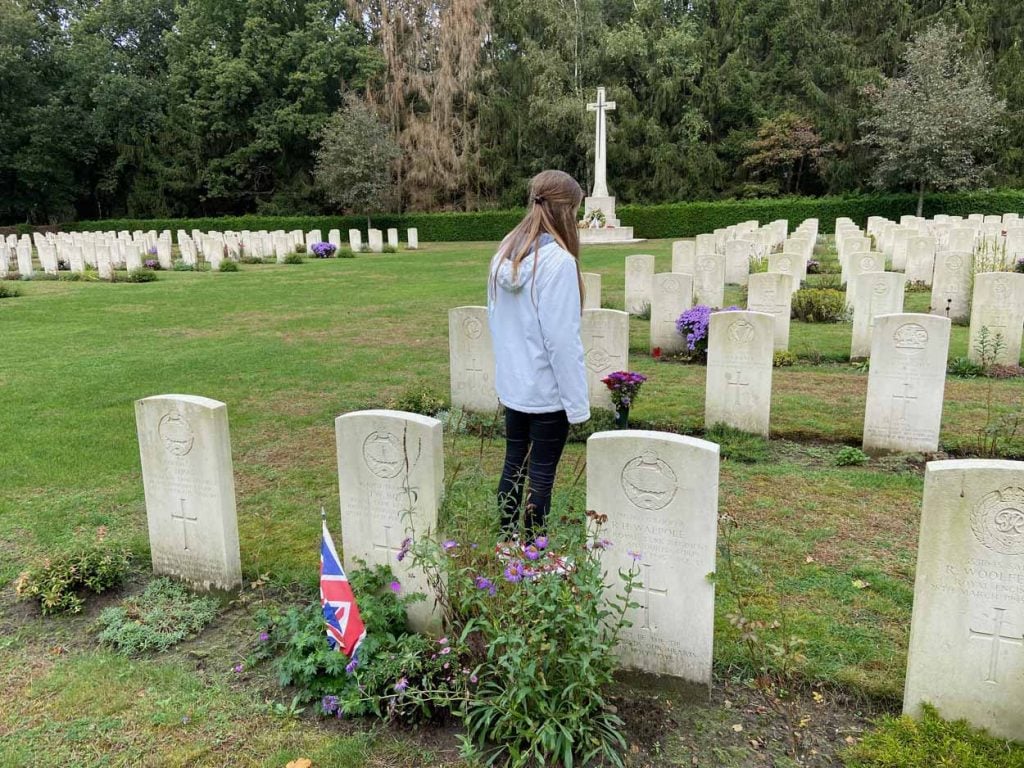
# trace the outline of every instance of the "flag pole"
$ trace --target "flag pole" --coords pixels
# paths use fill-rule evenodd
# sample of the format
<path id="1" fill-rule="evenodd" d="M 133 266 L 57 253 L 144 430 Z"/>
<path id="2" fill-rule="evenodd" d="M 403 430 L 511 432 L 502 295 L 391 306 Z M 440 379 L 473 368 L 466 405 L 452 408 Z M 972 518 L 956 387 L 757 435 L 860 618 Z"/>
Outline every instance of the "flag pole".
<path id="1" fill-rule="evenodd" d="M 321 518 L 323 523 L 326 524 L 326 512 L 323 504 L 321 504 Z"/>

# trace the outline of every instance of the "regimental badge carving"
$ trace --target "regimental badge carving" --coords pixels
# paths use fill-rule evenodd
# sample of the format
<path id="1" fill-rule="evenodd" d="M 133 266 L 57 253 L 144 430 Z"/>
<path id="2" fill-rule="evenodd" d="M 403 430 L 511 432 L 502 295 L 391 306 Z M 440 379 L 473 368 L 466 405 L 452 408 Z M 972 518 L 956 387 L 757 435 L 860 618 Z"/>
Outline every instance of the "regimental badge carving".
<path id="1" fill-rule="evenodd" d="M 678 481 L 672 468 L 653 451 L 648 450 L 625 464 L 620 479 L 623 491 L 630 502 L 640 509 L 653 511 L 662 509 L 672 501 L 678 489 Z"/>
<path id="2" fill-rule="evenodd" d="M 463 330 L 465 334 L 469 339 L 474 340 L 479 339 L 483 331 L 483 326 L 480 320 L 475 317 L 467 317 L 463 322 Z"/>
<path id="3" fill-rule="evenodd" d="M 907 323 L 896 329 L 893 337 L 896 349 L 904 354 L 913 355 L 917 355 L 924 351 L 929 338 L 927 330 L 922 326 L 916 323 Z"/>
<path id="4" fill-rule="evenodd" d="M 728 333 L 729 338 L 735 342 L 739 343 L 746 344 L 752 341 L 755 335 L 755 329 L 753 325 L 745 320 L 739 320 L 734 322 L 729 326 Z"/>
<path id="5" fill-rule="evenodd" d="M 861 270 L 865 272 L 870 271 L 874 271 L 876 265 L 874 257 L 863 257 L 860 262 Z"/>
<path id="6" fill-rule="evenodd" d="M 666 278 L 662 284 L 662 288 L 666 293 L 675 294 L 680 291 L 681 287 L 678 281 L 674 278 Z"/>
<path id="7" fill-rule="evenodd" d="M 187 419 L 179 413 L 171 412 L 164 415 L 161 419 L 158 426 L 158 434 L 166 450 L 174 456 L 183 457 L 190 453 L 194 445 L 195 439 L 194 433 Z"/>
<path id="8" fill-rule="evenodd" d="M 716 260 L 709 257 L 704 257 L 698 260 L 698 270 L 705 272 L 711 272 L 716 270 Z"/>
<path id="9" fill-rule="evenodd" d="M 636 276 L 642 274 L 645 270 L 646 263 L 645 260 L 639 259 L 632 259 L 629 263 L 629 271 Z"/>
<path id="10" fill-rule="evenodd" d="M 366 465 L 374 475 L 384 479 L 394 478 L 401 472 L 405 464 L 401 442 L 395 434 L 388 432 L 374 431 L 368 435 L 363 444 L 363 455 Z"/>
<path id="11" fill-rule="evenodd" d="M 1011 486 L 988 494 L 981 499 L 973 511 L 971 519 L 972 529 L 979 542 L 987 548 L 1003 554 L 1012 555 L 1024 555 L 1024 488 Z"/>
<path id="12" fill-rule="evenodd" d="M 777 265 L 782 272 L 790 272 L 792 269 L 792 262 L 791 258 L 787 257 L 783 257 L 778 260 Z"/>
<path id="13" fill-rule="evenodd" d="M 886 295 L 889 291 L 889 287 L 888 283 L 884 280 L 878 280 L 873 284 L 872 289 L 874 295 L 878 296 L 882 296 Z"/>
<path id="14" fill-rule="evenodd" d="M 945 263 L 946 272 L 958 272 L 962 270 L 963 266 L 963 259 L 959 256 L 954 255 L 946 258 Z"/>
<path id="15" fill-rule="evenodd" d="M 585 364 L 593 373 L 599 373 L 609 368 L 611 364 L 611 358 L 606 351 L 598 347 L 593 347 L 585 354 Z"/>

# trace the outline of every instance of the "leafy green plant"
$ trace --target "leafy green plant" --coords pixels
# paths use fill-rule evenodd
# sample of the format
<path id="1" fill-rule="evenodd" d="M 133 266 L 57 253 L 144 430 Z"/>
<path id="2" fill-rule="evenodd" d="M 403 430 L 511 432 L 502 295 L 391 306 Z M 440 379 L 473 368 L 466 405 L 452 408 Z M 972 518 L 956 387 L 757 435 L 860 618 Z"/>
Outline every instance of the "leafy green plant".
<path id="1" fill-rule="evenodd" d="M 389 407 L 392 409 L 429 416 L 434 416 L 447 407 L 446 399 L 432 391 L 421 387 L 414 387 L 404 391 L 390 402 Z"/>
<path id="2" fill-rule="evenodd" d="M 285 264 L 300 264 L 304 263 L 304 259 L 301 251 L 297 251 L 286 255 L 284 261 Z"/>
<path id="3" fill-rule="evenodd" d="M 981 365 L 970 360 L 969 358 L 961 356 L 953 359 L 948 364 L 947 371 L 950 375 L 962 378 L 975 378 L 984 374 L 984 369 Z"/>
<path id="4" fill-rule="evenodd" d="M 100 615 L 96 625 L 99 640 L 127 655 L 135 655 L 149 651 L 164 651 L 191 635 L 198 633 L 217 616 L 219 604 L 215 598 L 195 595 L 180 583 L 166 578 L 159 578 L 150 582 L 140 596 L 129 598 L 120 605 L 105 609 Z"/>
<path id="5" fill-rule="evenodd" d="M 764 437 L 739 430 L 724 424 L 715 424 L 706 430 L 705 439 L 719 444 L 722 458 L 743 463 L 756 463 L 768 461 L 770 457 L 769 442 Z"/>
<path id="6" fill-rule="evenodd" d="M 294 254 L 304 255 L 307 251 L 305 244 L 301 243 L 296 244 L 293 250 Z M 288 262 L 286 258 L 286 263 L 295 263 L 293 262 Z"/>
<path id="7" fill-rule="evenodd" d="M 43 614 L 47 615 L 64 612 L 75 613 L 80 612 L 84 604 L 84 592 L 89 591 L 99 594 L 119 585 L 126 576 L 132 559 L 130 551 L 124 546 L 108 543 L 100 533 L 94 542 L 56 553 L 39 564 L 21 573 L 15 583 L 16 596 L 21 600 L 38 600 Z"/>
<path id="8" fill-rule="evenodd" d="M 411 544 L 411 557 L 423 569 L 452 631 L 475 651 L 476 663 L 470 682 L 478 681 L 462 715 L 467 734 L 463 737 L 463 754 L 511 766 L 587 763 L 594 759 L 620 766 L 626 743 L 621 731 L 622 723 L 605 697 L 617 664 L 613 651 L 620 629 L 630 625 L 625 612 L 639 606 L 629 599 L 639 576 L 638 552 L 630 569 L 612 577 L 619 585 L 606 585 L 600 552 L 611 544 L 601 537 L 601 527 L 608 517 L 589 511 L 590 533 L 579 523 L 568 525 L 523 547 L 510 544 L 503 555 L 452 538 L 441 542 L 426 538 Z"/>
<path id="9" fill-rule="evenodd" d="M 350 247 L 345 246 L 340 248 L 339 248 L 336 254 L 336 258 L 355 258 L 355 254 Z"/>
<path id="10" fill-rule="evenodd" d="M 266 263 L 266 261 L 263 257 L 251 255 L 244 255 L 239 260 L 240 263 L 245 264 L 254 265 Z"/>
<path id="11" fill-rule="evenodd" d="M 223 273 L 232 272 L 239 272 L 239 265 L 234 261 L 229 259 L 225 259 L 220 262 L 218 271 Z"/>
<path id="12" fill-rule="evenodd" d="M 157 278 L 156 272 L 154 270 L 146 268 L 138 268 L 129 272 L 127 276 L 127 281 L 131 283 L 146 283 L 155 281 Z"/>
<path id="13" fill-rule="evenodd" d="M 397 253 L 398 251 L 397 247 L 389 244 L 384 244 L 382 247 L 382 253 L 386 253 L 390 254 Z"/>
<path id="14" fill-rule="evenodd" d="M 195 267 L 191 264 L 187 263 L 182 260 L 175 260 L 172 265 L 172 271 L 179 271 L 190 272 L 195 270 Z"/>
<path id="15" fill-rule="evenodd" d="M 878 721 L 876 729 L 866 735 L 861 742 L 844 753 L 844 764 L 850 768 L 929 768 L 946 765 L 958 768 L 1021 768 L 1024 764 L 1024 748 L 993 737 L 982 730 L 977 730 L 964 720 L 944 721 L 933 706 L 924 704 L 920 719 L 914 719 L 908 716 L 885 716 Z"/>
<path id="16" fill-rule="evenodd" d="M 845 298 L 842 292 L 831 288 L 807 288 L 798 290 L 793 296 L 792 315 L 795 319 L 810 323 L 834 323 L 843 320 L 846 314 Z"/>
<path id="17" fill-rule="evenodd" d="M 649 321 L 651 318 L 651 304 L 648 302 L 644 302 L 637 313 L 635 315 L 638 319 L 643 320 Z"/>
<path id="18" fill-rule="evenodd" d="M 857 466 L 865 464 L 870 460 L 870 457 L 860 449 L 852 446 L 845 446 L 836 453 L 835 462 L 836 466 Z"/>
<path id="19" fill-rule="evenodd" d="M 795 354 L 787 350 L 774 351 L 773 358 L 773 367 L 785 367 L 794 365 L 796 358 Z"/>
<path id="20" fill-rule="evenodd" d="M 5 282 L 0 282 L 0 299 L 17 297 L 21 295 L 20 289 L 16 285 L 11 285 Z"/>

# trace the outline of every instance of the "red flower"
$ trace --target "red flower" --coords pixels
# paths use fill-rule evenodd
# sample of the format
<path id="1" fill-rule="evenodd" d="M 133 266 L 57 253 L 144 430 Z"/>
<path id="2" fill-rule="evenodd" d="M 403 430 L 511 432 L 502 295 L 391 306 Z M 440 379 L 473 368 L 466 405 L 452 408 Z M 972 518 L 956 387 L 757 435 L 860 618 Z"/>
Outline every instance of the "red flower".
<path id="1" fill-rule="evenodd" d="M 656 359 L 659 359 L 661 356 L 661 348 L 659 347 L 654 347 L 652 352 L 652 356 Z"/>

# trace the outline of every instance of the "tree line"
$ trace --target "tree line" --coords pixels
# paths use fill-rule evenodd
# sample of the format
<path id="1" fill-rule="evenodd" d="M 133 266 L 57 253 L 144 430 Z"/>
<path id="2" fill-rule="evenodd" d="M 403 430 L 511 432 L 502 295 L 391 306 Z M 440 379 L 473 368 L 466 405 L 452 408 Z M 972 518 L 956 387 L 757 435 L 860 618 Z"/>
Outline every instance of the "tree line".
<path id="1" fill-rule="evenodd" d="M 474 210 L 522 205 L 529 177 L 546 167 L 562 168 L 590 186 L 594 115 L 584 108 L 601 84 L 619 107 L 610 115 L 608 161 L 611 192 L 628 203 L 850 193 L 877 188 L 920 191 L 970 185 L 1021 186 L 1024 179 L 1024 4 L 1011 0 L 316 0 L 0 0 L 0 223 L 51 223 L 78 219 L 390 211 Z"/>

